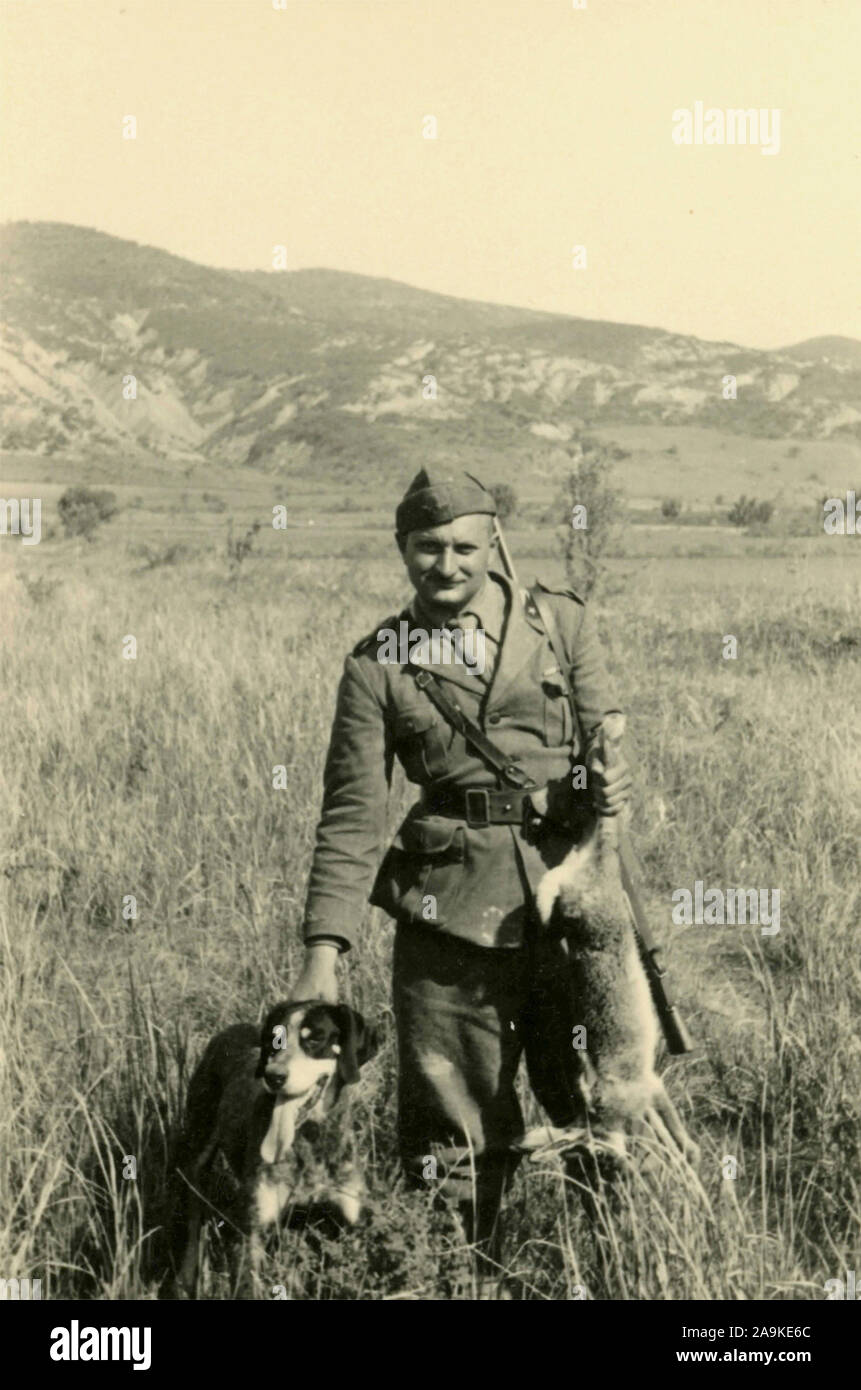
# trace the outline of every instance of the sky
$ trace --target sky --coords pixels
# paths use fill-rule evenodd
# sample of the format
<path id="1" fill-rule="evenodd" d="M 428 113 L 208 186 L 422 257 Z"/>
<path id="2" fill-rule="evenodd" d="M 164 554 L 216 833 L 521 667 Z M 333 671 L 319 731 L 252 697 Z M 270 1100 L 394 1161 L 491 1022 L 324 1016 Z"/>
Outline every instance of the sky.
<path id="1" fill-rule="evenodd" d="M 861 166 L 856 116 L 861 25 L 860 0 L 587 0 L 585 9 L 568 0 L 285 0 L 205 0 L 0 0 L 0 218 L 63 221 L 97 228 L 214 266 L 270 269 L 275 245 L 285 246 L 287 268 L 327 267 L 391 278 L 452 295 L 669 329 L 759 347 L 777 347 L 828 333 L 861 337 L 858 261 Z M 678 144 L 674 111 L 712 108 L 779 109 L 779 149 L 770 156 L 759 145 Z M 123 119 L 135 116 L 137 138 L 123 139 Z"/>

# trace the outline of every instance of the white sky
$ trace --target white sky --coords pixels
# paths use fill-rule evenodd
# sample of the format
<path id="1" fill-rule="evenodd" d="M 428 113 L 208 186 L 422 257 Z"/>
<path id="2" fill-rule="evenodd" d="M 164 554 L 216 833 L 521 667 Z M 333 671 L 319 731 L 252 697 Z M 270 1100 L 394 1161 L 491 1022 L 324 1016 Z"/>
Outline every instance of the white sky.
<path id="1" fill-rule="evenodd" d="M 861 337 L 858 279 L 859 146 L 857 110 L 861 20 L 860 0 L 590 0 L 583 11 L 567 0 L 290 0 L 284 13 L 269 0 L 0 0 L 3 45 L 0 162 L 3 219 L 49 219 L 89 225 L 213 265 L 269 269 L 274 243 L 286 244 L 290 267 L 325 266 L 390 277 L 455 295 L 669 328 L 759 346 L 778 346 L 828 332 Z M 672 112 L 700 101 L 715 107 L 781 108 L 781 151 L 774 157 L 749 147 L 680 147 L 672 142 Z M 132 113 L 138 120 L 138 139 L 121 139 L 121 119 Z M 571 268 L 572 245 L 587 246 L 587 270 Z M 438 118 L 438 140 L 422 139 L 424 116 Z"/>

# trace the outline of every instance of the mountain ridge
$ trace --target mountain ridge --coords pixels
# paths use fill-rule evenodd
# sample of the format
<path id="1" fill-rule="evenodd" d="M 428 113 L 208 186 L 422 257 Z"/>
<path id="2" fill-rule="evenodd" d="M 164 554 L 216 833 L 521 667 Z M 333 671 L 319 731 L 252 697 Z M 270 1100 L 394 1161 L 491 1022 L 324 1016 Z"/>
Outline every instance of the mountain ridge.
<path id="1" fill-rule="evenodd" d="M 19 222 L 0 227 L 4 343 L 0 352 L 0 410 L 5 448 L 44 454 L 150 456 L 180 464 L 207 462 L 300 473 L 363 471 L 383 479 L 409 455 L 476 462 L 492 453 L 513 461 L 565 445 L 589 428 L 637 424 L 693 425 L 773 438 L 861 438 L 861 343 L 836 337 L 815 338 L 781 351 L 745 348 L 634 324 L 622 324 L 456 298 L 389 280 L 339 270 L 247 271 L 204 267 L 167 251 L 71 224 Z M 736 378 L 737 399 L 724 399 L 724 378 Z"/>

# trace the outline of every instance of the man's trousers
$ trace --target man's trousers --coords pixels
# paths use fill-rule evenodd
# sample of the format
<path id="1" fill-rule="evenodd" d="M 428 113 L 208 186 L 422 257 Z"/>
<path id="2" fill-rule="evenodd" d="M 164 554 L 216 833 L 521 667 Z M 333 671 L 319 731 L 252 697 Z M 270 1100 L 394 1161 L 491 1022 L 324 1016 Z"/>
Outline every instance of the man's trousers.
<path id="1" fill-rule="evenodd" d="M 462 1204 L 474 1200 L 478 1188 L 500 1195 L 506 1176 L 517 1163 L 510 1146 L 523 1135 L 523 1119 L 514 1084 L 521 1056 L 525 1054 L 530 1085 L 554 1127 L 582 1123 L 583 1113 L 579 1084 L 582 1054 L 573 1045 L 572 1031 L 578 1023 L 563 944 L 531 929 L 527 945 L 511 949 L 488 949 L 433 929 L 399 924 L 394 947 L 394 1003 L 399 1053 L 399 1140 L 405 1170 L 416 1182 Z"/>

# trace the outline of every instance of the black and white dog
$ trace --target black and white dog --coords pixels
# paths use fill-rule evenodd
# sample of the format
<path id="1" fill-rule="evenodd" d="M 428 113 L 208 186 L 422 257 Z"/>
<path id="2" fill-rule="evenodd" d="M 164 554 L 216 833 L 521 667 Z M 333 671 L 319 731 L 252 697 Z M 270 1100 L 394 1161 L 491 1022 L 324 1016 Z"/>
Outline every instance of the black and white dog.
<path id="1" fill-rule="evenodd" d="M 282 1002 L 269 1011 L 261 1030 L 252 1024 L 235 1024 L 212 1039 L 190 1081 L 184 1130 L 177 1158 L 178 1193 L 170 1227 L 178 1289 L 193 1296 L 197 1283 L 201 1226 L 205 1214 L 212 1215 L 232 1233 L 250 1237 L 252 1271 L 258 1271 L 266 1230 L 279 1224 L 288 1212 L 324 1211 L 346 1225 L 356 1224 L 362 1209 L 365 1182 L 352 1150 L 351 1137 L 343 1125 L 329 1118 L 343 1088 L 358 1081 L 360 1068 L 378 1050 L 377 1034 L 353 1008 L 316 1001 Z"/>

